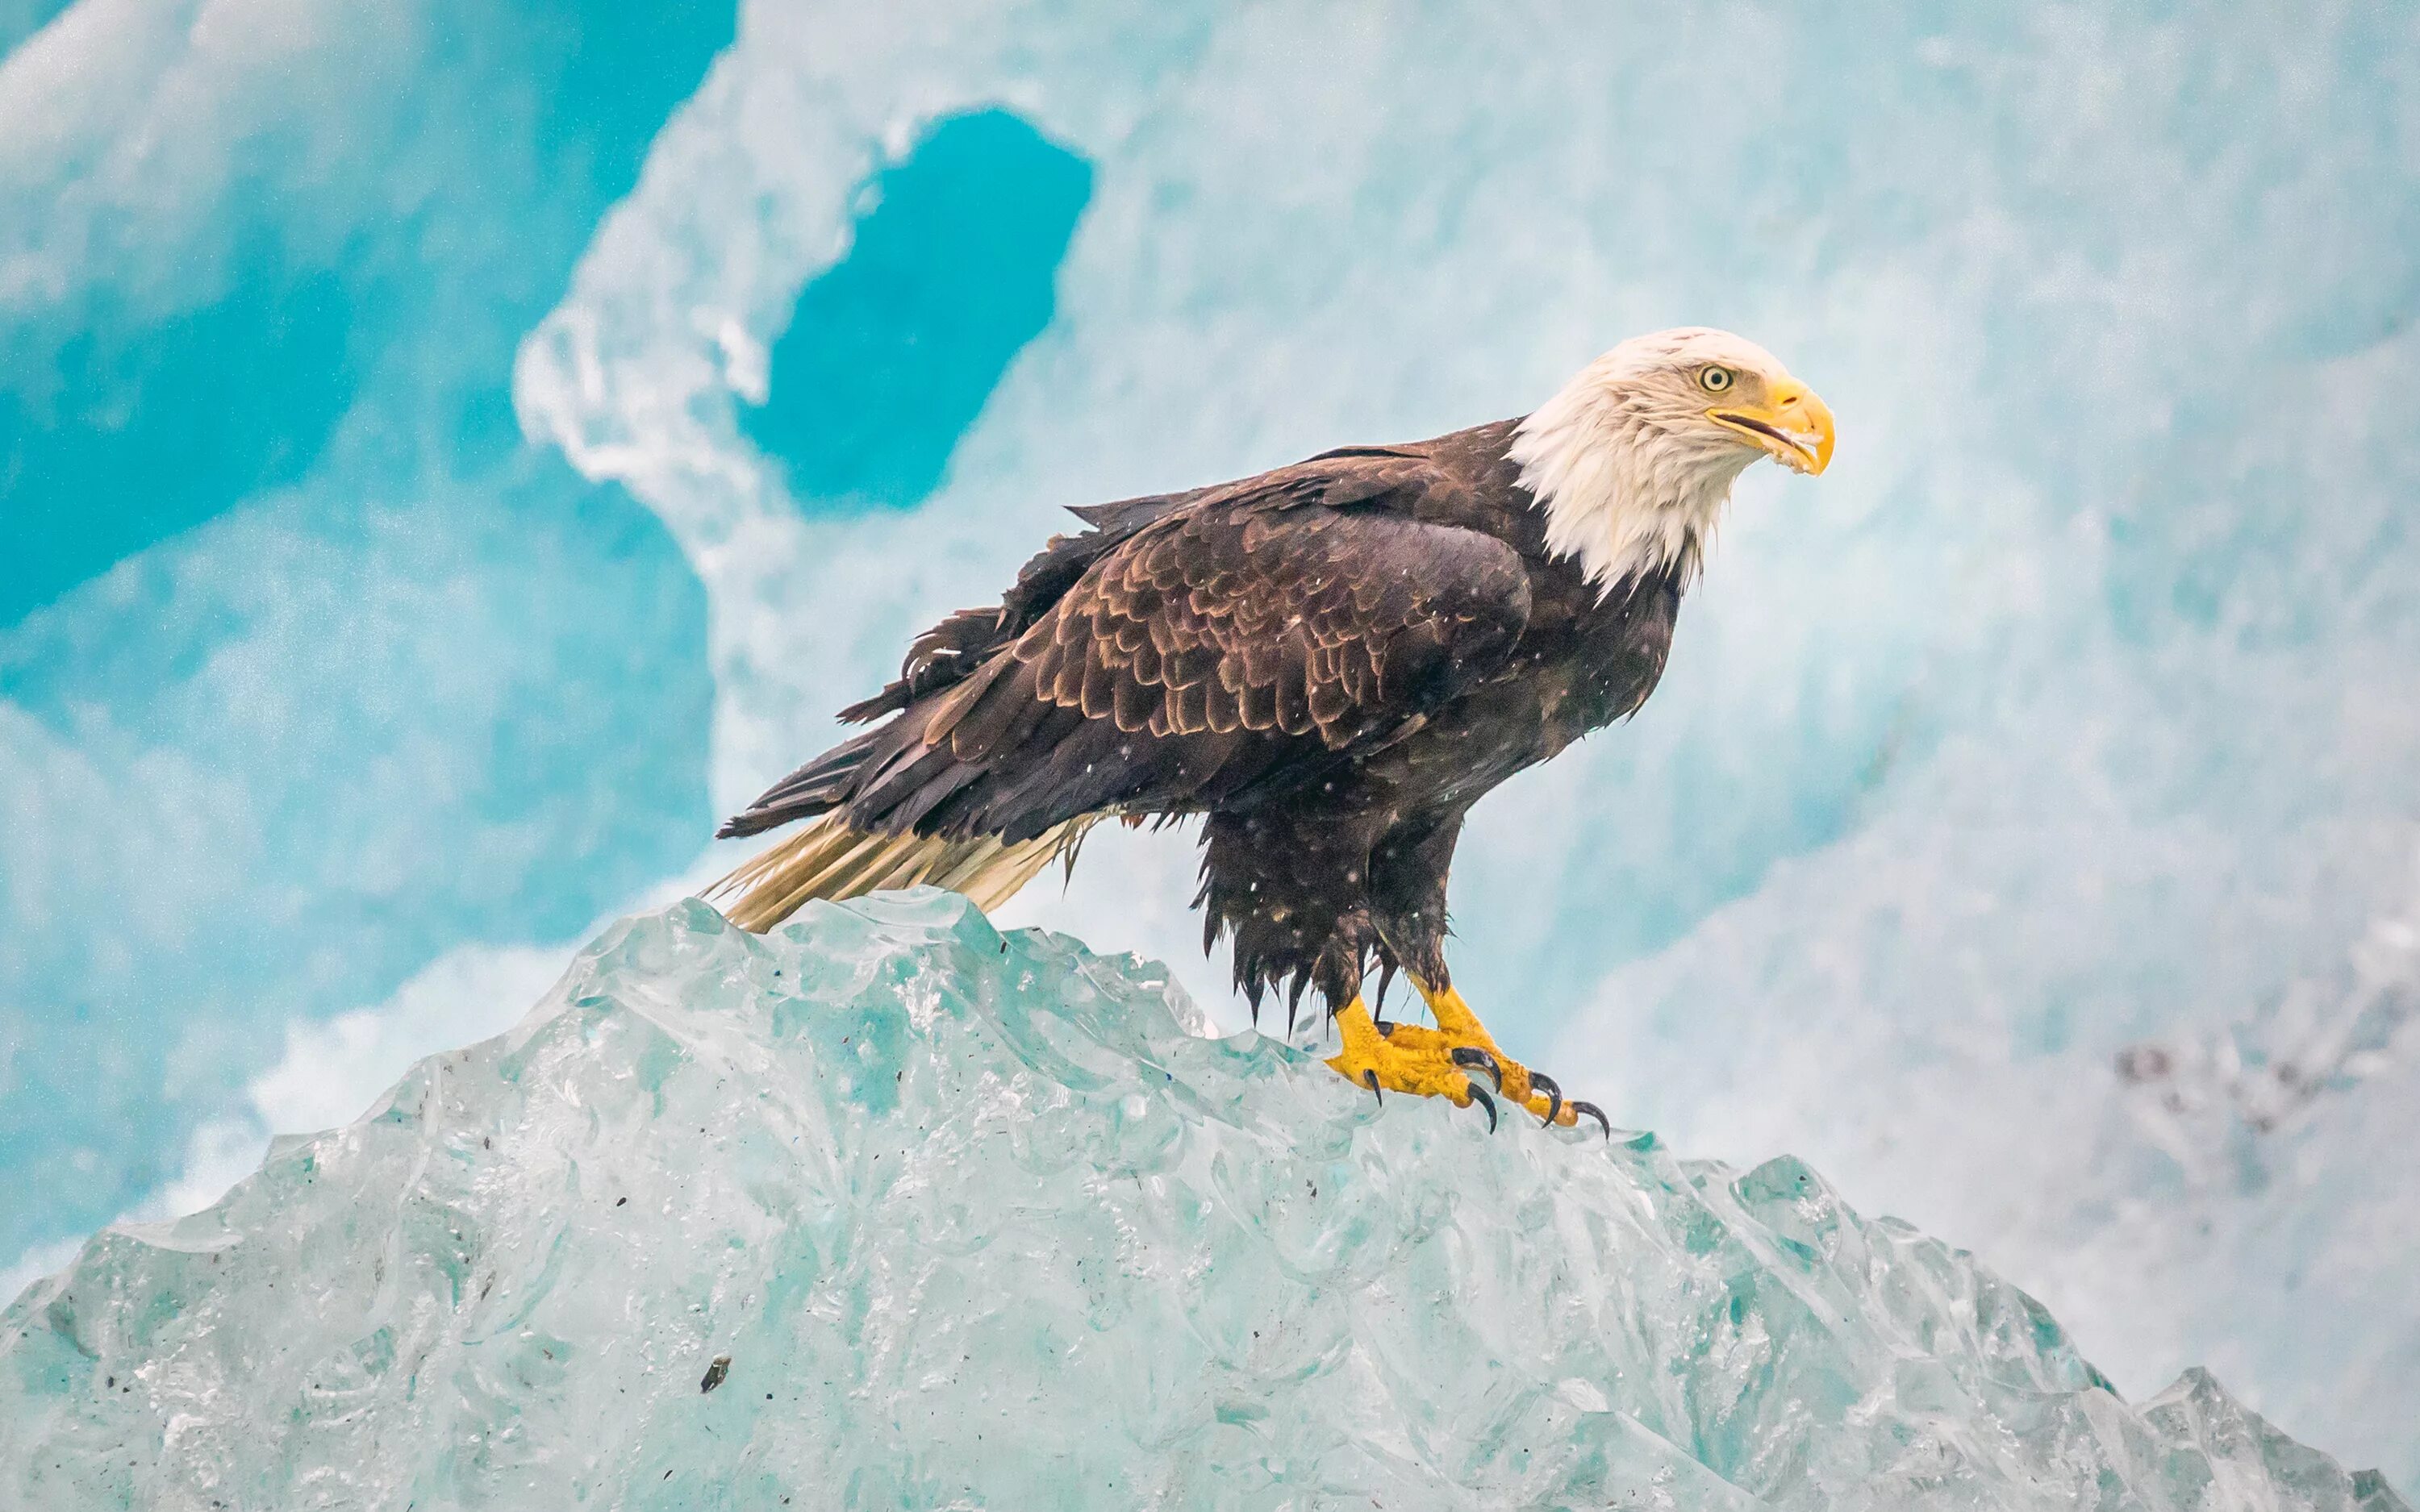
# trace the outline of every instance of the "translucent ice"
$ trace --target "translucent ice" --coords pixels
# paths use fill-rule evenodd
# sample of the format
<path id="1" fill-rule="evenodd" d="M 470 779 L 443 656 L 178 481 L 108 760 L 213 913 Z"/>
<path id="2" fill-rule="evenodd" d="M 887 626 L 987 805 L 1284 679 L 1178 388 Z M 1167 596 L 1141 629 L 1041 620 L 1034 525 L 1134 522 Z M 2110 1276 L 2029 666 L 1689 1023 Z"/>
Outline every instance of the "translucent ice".
<path id="1" fill-rule="evenodd" d="M 359 1122 L 274 1146 L 263 1169 L 211 1210 L 169 1225 L 106 1231 L 0 1318 L 0 1502 L 42 1506 L 1423 1506 L 2400 1508 L 2394 1491 L 2275 1433 L 2197 1372 L 2144 1404 L 2122 1403 L 2038 1304 L 1960 1253 L 1895 1222 L 1864 1220 L 1792 1158 L 1745 1172 L 1674 1158 L 1645 1134 L 1606 1142 L 1400 1099 L 1381 1105 L 1269 1040 L 1212 1040 L 1161 969 L 1035 932 L 1002 935 L 960 899 L 929 891 L 814 910 L 771 940 L 741 934 L 696 902 L 615 927 L 511 1034 L 422 1062 Z"/>

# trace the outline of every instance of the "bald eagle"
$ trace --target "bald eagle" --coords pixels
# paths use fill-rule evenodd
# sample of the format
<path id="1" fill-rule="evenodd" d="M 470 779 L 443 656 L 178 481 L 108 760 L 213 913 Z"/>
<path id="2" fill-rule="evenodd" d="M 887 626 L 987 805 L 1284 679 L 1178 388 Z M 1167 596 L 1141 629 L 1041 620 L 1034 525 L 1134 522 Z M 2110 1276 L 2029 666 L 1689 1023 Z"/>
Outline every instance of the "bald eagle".
<path id="1" fill-rule="evenodd" d="M 1088 528 L 1049 541 L 996 605 L 955 612 L 913 640 L 897 681 L 840 716 L 872 727 L 787 775 L 720 831 L 729 838 L 814 821 L 719 883 L 744 928 L 767 930 L 806 902 L 930 882 L 995 907 L 1101 820 L 1200 817 L 1205 949 L 1231 936 L 1235 980 L 1258 1015 L 1264 995 L 1318 989 L 1342 1039 L 1330 1065 L 1361 1087 L 1482 1104 L 1493 1127 L 1498 1097 L 1561 1125 L 1605 1115 L 1503 1053 L 1452 985 L 1444 949 L 1449 868 L 1468 810 L 1498 783 L 1642 706 L 1663 672 L 1679 607 L 1738 475 L 1760 456 L 1820 474 L 1835 444 L 1830 410 L 1761 347 L 1724 332 L 1691 327 L 1637 337 L 1612 348 L 1530 414 L 1404 445 L 1351 445 L 1236 482 L 1074 510 Z M 1436 1027 L 1374 1022 L 1362 995 L 1372 969 L 1406 976 L 1431 1009 Z"/>

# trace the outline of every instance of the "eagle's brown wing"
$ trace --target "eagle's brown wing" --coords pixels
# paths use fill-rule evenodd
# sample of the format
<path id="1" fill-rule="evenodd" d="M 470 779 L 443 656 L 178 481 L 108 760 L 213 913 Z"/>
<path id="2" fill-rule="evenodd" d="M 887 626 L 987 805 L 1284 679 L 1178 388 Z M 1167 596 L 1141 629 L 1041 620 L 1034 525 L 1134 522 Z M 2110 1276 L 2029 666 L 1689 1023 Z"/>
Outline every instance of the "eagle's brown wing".
<path id="1" fill-rule="evenodd" d="M 1258 786 L 1304 780 L 1397 733 L 1457 690 L 1498 669 L 1528 619 L 1528 576 L 1514 549 L 1491 535 L 1415 517 L 1428 489 L 1462 486 L 1416 455 L 1367 453 L 1334 455 L 1191 497 L 1108 548 L 1011 640 L 992 648 L 962 677 L 912 698 L 892 721 L 812 764 L 767 795 L 810 793 L 859 830 L 1029 839 L 1083 813 L 1189 811 L 1231 801 Z"/>

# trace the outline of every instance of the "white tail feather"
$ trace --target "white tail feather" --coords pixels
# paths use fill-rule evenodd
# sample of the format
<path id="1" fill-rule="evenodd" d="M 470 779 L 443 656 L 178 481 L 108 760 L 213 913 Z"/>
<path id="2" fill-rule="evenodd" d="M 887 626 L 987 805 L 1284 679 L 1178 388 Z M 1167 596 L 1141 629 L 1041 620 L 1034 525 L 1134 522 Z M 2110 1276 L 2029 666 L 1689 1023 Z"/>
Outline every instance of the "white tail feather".
<path id="1" fill-rule="evenodd" d="M 1072 852 L 1092 822 L 1091 815 L 1062 825 L 1032 840 L 1008 845 L 993 836 L 954 841 L 936 837 L 870 834 L 850 829 L 834 815 L 818 819 L 736 869 L 706 890 L 706 895 L 739 894 L 725 916 L 746 930 L 764 933 L 811 900 L 842 901 L 879 890 L 926 884 L 963 893 L 987 913 L 1005 903 L 1054 859 Z"/>

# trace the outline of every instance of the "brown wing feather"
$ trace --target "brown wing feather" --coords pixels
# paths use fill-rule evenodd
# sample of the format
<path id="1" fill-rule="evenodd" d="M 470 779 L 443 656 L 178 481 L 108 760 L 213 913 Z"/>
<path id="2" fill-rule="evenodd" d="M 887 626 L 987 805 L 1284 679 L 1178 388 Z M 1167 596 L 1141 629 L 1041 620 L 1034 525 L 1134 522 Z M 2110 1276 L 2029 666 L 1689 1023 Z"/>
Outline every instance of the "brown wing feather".
<path id="1" fill-rule="evenodd" d="M 1528 577 L 1514 550 L 1491 535 L 1414 517 L 1420 491 L 1437 482 L 1423 459 L 1388 455 L 1330 459 L 1201 494 L 1146 522 L 1096 557 L 1050 606 L 948 689 L 912 700 L 860 769 L 864 778 L 846 801 L 857 826 L 1027 838 L 1076 815 L 1111 809 L 1161 811 L 1208 806 L 1251 786 L 1325 768 L 1359 747 L 1382 742 L 1459 688 L 1499 669 L 1528 617 Z"/>
<path id="2" fill-rule="evenodd" d="M 1021 568 L 1016 581 L 997 606 L 958 610 L 916 638 L 903 662 L 900 677 L 871 698 L 844 709 L 838 717 L 845 722 L 866 722 L 905 710 L 919 699 L 969 676 L 995 651 L 1027 628 L 1074 584 L 1094 561 L 1145 525 L 1199 496 L 1196 492 L 1148 496 L 1071 510 L 1090 527 L 1075 535 L 1054 535 Z"/>

